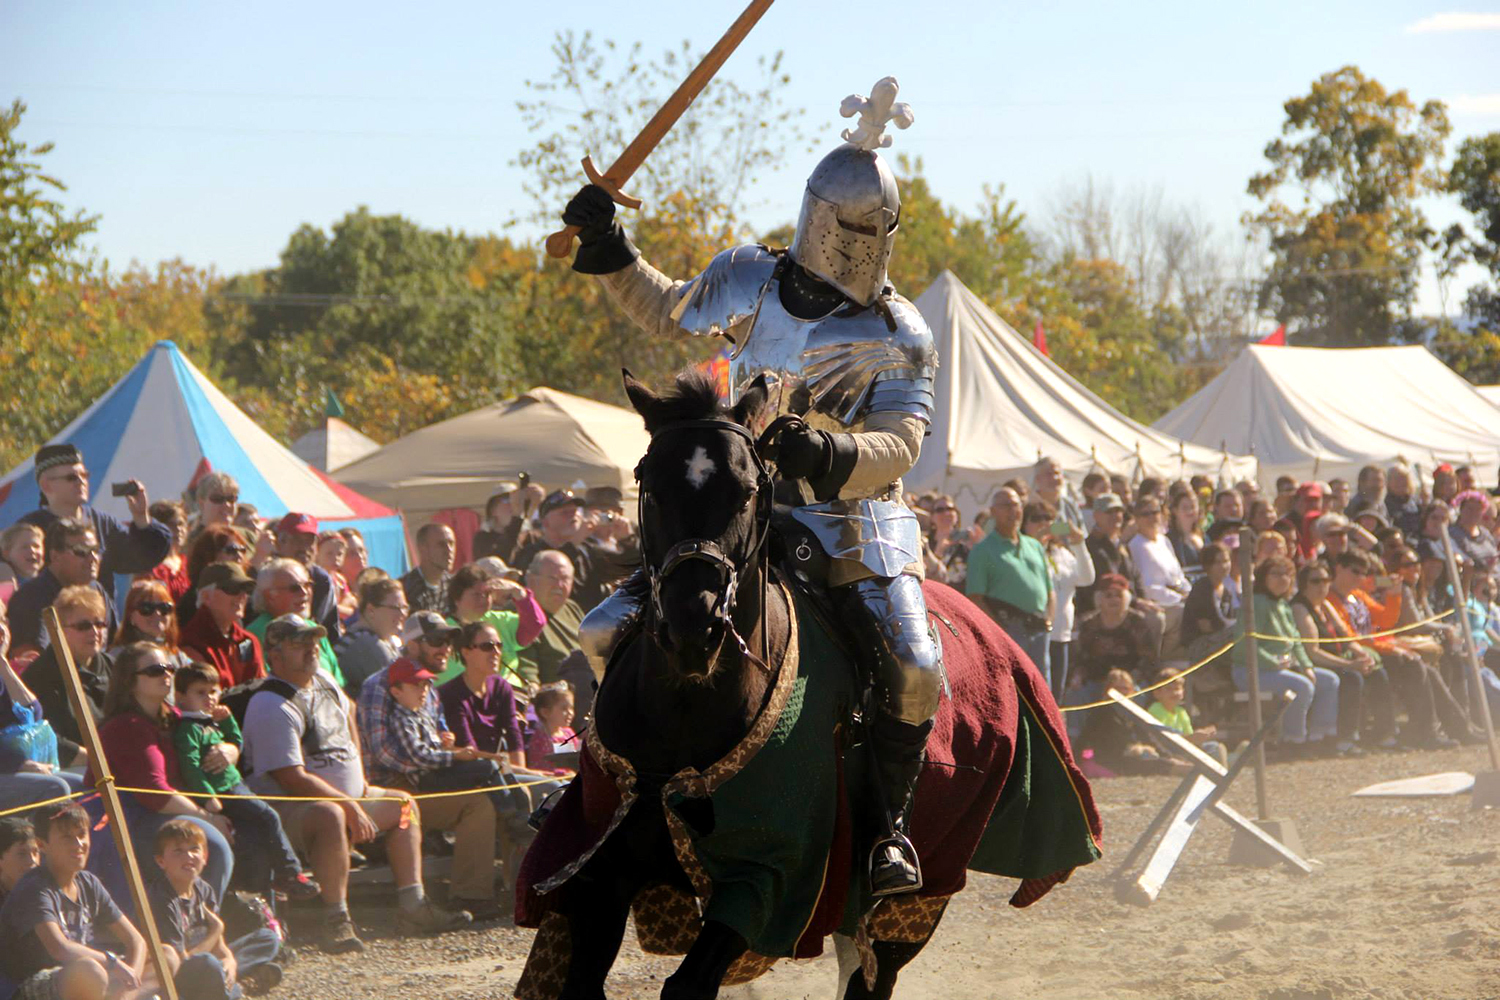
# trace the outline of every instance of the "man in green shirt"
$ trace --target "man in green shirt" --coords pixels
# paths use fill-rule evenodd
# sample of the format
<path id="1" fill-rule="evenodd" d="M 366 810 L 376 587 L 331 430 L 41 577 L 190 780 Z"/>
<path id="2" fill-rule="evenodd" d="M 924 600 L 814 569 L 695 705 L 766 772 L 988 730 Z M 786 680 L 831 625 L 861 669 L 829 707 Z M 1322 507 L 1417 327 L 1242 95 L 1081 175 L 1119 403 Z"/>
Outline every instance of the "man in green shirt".
<path id="1" fill-rule="evenodd" d="M 1023 505 L 1013 489 L 1002 488 L 994 494 L 989 510 L 995 527 L 971 550 L 966 585 L 968 596 L 997 622 L 1030 658 L 1050 685 L 1048 659 L 1049 641 L 1055 600 L 1046 552 L 1040 542 L 1022 532 Z"/>
<path id="2" fill-rule="evenodd" d="M 312 594 L 312 583 L 306 567 L 296 560 L 287 558 L 273 558 L 258 572 L 252 607 L 259 613 L 245 625 L 246 630 L 255 635 L 265 648 L 267 627 L 273 620 L 287 614 L 295 614 L 305 618 L 311 618 Z M 319 665 L 342 689 L 344 678 L 332 645 L 325 634 L 318 642 Z"/>

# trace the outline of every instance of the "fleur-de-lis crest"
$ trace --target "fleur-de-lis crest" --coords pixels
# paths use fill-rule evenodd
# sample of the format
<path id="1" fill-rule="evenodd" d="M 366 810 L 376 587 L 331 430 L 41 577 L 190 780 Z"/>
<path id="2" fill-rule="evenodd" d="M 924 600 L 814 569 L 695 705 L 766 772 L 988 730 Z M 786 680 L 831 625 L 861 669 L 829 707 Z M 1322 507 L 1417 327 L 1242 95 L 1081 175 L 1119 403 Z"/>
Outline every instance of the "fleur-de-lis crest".
<path id="1" fill-rule="evenodd" d="M 892 137 L 885 134 L 886 123 L 893 123 L 897 128 L 906 129 L 914 122 L 914 115 L 909 104 L 895 101 L 899 88 L 896 78 L 889 76 L 877 81 L 868 98 L 857 94 L 846 97 L 840 105 L 840 116 L 847 118 L 859 115 L 858 126 L 841 132 L 842 138 L 864 150 L 873 150 L 889 147 L 892 143 Z"/>

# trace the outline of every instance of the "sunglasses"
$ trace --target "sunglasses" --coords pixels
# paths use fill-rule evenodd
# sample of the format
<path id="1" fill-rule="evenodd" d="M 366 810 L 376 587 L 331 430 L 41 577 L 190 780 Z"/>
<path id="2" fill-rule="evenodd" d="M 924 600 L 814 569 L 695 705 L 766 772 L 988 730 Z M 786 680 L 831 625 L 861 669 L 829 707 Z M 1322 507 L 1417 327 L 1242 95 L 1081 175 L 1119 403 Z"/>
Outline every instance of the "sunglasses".
<path id="1" fill-rule="evenodd" d="M 502 650 L 502 643 L 495 641 L 488 641 L 472 644 L 467 648 L 474 649 L 480 649 L 489 652 L 496 652 Z"/>
<path id="2" fill-rule="evenodd" d="M 142 602 L 137 609 L 139 613 L 149 616 L 165 616 L 169 614 L 174 610 L 172 605 L 168 603 L 158 602 Z"/>
<path id="3" fill-rule="evenodd" d="M 307 585 L 300 582 L 291 584 L 281 585 L 271 589 L 282 590 L 297 593 L 305 593 L 310 589 Z"/>
<path id="4" fill-rule="evenodd" d="M 83 620 L 67 624 L 66 628 L 79 632 L 96 631 L 107 631 L 108 627 L 108 622 L 103 620 Z"/>
<path id="5" fill-rule="evenodd" d="M 90 478 L 86 472 L 81 473 L 75 471 L 62 475 L 50 477 L 48 481 L 57 482 L 85 483 Z"/>
<path id="6" fill-rule="evenodd" d="M 98 546 L 77 545 L 68 547 L 64 550 L 78 558 L 90 558 L 100 555 L 100 550 Z"/>
<path id="7" fill-rule="evenodd" d="M 239 499 L 238 495 L 230 495 L 218 494 L 209 496 L 208 500 L 213 503 L 223 505 L 232 505 L 237 504 Z"/>
<path id="8" fill-rule="evenodd" d="M 434 649 L 450 647 L 454 644 L 454 639 L 445 637 L 441 638 L 427 637 L 423 637 L 419 640 L 426 645 Z"/>
<path id="9" fill-rule="evenodd" d="M 172 675 L 175 671 L 176 667 L 164 664 L 155 664 L 135 671 L 135 676 L 142 676 L 154 678 L 159 678 Z"/>

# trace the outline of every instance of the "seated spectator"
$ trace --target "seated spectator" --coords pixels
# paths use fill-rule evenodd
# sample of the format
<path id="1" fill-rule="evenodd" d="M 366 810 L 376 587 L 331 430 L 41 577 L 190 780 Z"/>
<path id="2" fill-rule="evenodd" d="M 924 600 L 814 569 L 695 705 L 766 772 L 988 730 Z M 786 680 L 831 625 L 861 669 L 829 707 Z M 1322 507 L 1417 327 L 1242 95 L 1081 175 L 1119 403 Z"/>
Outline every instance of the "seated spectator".
<path id="1" fill-rule="evenodd" d="M 1132 717 L 1119 709 L 1101 710 L 1088 712 L 1078 744 L 1095 765 L 1103 768 L 1113 775 L 1143 775 L 1168 774 L 1186 769 L 1187 765 L 1172 759 L 1163 757 L 1154 746 L 1142 740 L 1135 730 Z M 1113 690 L 1127 696 L 1134 694 L 1137 688 L 1129 673 L 1123 670 L 1109 670 L 1100 683 L 1100 691 Z"/>
<path id="2" fill-rule="evenodd" d="M 336 605 L 341 621 L 351 617 L 357 609 L 359 596 L 352 591 L 348 581 L 343 575 L 342 568 L 348 549 L 348 542 L 340 532 L 326 531 L 318 535 L 314 558 L 314 563 L 325 571 L 333 582 Z"/>
<path id="3" fill-rule="evenodd" d="M 579 642 L 579 629 L 583 615 L 582 608 L 570 597 L 574 581 L 572 563 L 564 554 L 555 550 L 545 550 L 534 557 L 525 575 L 525 581 L 545 617 L 545 625 L 536 640 L 522 650 L 520 655 L 522 676 L 535 676 L 539 684 L 546 685 L 562 680 L 574 686 L 575 691 L 587 692 L 591 703 L 593 676 Z"/>
<path id="4" fill-rule="evenodd" d="M 15 809 L 34 803 L 45 802 L 78 792 L 83 788 L 80 778 L 59 768 L 58 743 L 55 733 L 44 717 L 41 704 L 7 660 L 8 634 L 0 613 L 0 694 L 0 811 Z"/>
<path id="5" fill-rule="evenodd" d="M 343 536 L 346 546 L 344 558 L 339 568 L 344 578 L 357 596 L 359 592 L 359 577 L 369 567 L 367 546 L 363 536 L 358 528 L 346 527 L 339 530 L 339 534 Z"/>
<path id="6" fill-rule="evenodd" d="M 179 648 L 179 632 L 175 616 L 175 609 L 167 584 L 155 579 L 139 579 L 133 582 L 128 592 L 120 629 L 116 634 L 110 648 L 111 655 L 120 648 L 138 642 L 152 642 L 164 648 L 175 667 L 184 667 L 193 660 Z"/>
<path id="7" fill-rule="evenodd" d="M 1184 490 L 1173 495 L 1169 504 L 1170 524 L 1167 530 L 1167 539 L 1178 562 L 1190 584 L 1203 573 L 1200 564 L 1200 551 L 1206 542 L 1201 527 L 1197 497 L 1191 490 Z"/>
<path id="8" fill-rule="evenodd" d="M 94 590 L 99 596 L 103 606 L 101 615 L 111 636 L 118 629 L 118 618 L 109 592 L 99 581 L 100 551 L 94 531 L 86 522 L 68 519 L 53 519 L 47 531 L 47 560 L 43 571 L 18 589 L 9 605 L 9 623 L 12 635 L 13 652 L 19 660 L 22 655 L 46 649 L 51 640 L 42 623 L 42 611 L 52 604 L 64 588 L 83 587 Z"/>
<path id="9" fill-rule="evenodd" d="M 345 680 L 344 691 L 356 699 L 367 677 L 387 667 L 399 657 L 401 648 L 400 633 L 408 618 L 409 610 L 404 591 L 398 581 L 386 577 L 366 583 L 360 587 L 360 604 L 357 623 L 348 630 L 335 649 L 341 671 Z"/>
<path id="10" fill-rule="evenodd" d="M 45 563 L 44 532 L 34 525 L 18 523 L 0 532 L 0 600 L 8 603 L 17 588 L 40 573 Z"/>
<path id="11" fill-rule="evenodd" d="M 279 557 L 271 560 L 257 574 L 252 607 L 257 614 L 246 624 L 246 629 L 260 640 L 264 648 L 266 630 L 272 621 L 285 615 L 293 614 L 322 623 L 313 613 L 313 584 L 306 565 L 295 559 Z M 342 687 L 345 683 L 338 659 L 328 639 L 325 625 L 325 637 L 318 642 L 320 667 Z"/>
<path id="12" fill-rule="evenodd" d="M 369 778 L 387 785 L 422 792 L 444 792 L 493 788 L 505 782 L 493 755 L 468 746 L 456 746 L 454 734 L 447 730 L 432 682 L 436 675 L 410 659 L 402 658 L 368 679 L 358 715 Z M 494 888 L 497 809 L 491 798 L 478 791 L 475 795 L 430 799 L 424 810 L 429 829 L 452 829 L 455 835 L 453 873 L 450 881 L 451 901 L 482 921 L 500 916 Z"/>
<path id="13" fill-rule="evenodd" d="M 157 501 L 151 505 L 150 511 L 153 520 L 167 527 L 171 533 L 172 545 L 167 555 L 160 563 L 141 578 L 155 579 L 165 584 L 174 602 L 186 594 L 191 585 L 187 567 L 185 548 L 188 531 L 187 515 L 182 505 L 174 501 Z"/>
<path id="14" fill-rule="evenodd" d="M 435 522 L 430 522 L 419 529 L 415 538 L 419 564 L 401 579 L 409 607 L 414 611 L 435 611 L 445 614 L 450 604 L 448 590 L 450 578 L 453 572 L 456 553 L 456 539 L 451 527 Z"/>
<path id="15" fill-rule="evenodd" d="M 1295 697 L 1282 714 L 1281 739 L 1288 760 L 1321 752 L 1321 741 L 1337 734 L 1339 676 L 1334 671 L 1312 665 L 1289 603 L 1294 588 L 1296 568 L 1290 559 L 1278 555 L 1258 563 L 1254 574 L 1256 650 L 1260 690 L 1276 697 L 1289 690 Z M 1237 689 L 1249 690 L 1242 637 L 1232 662 L 1232 676 Z"/>
<path id="16" fill-rule="evenodd" d="M 181 632 L 180 641 L 183 651 L 191 660 L 211 664 L 218 672 L 224 689 L 247 683 L 264 675 L 261 641 L 240 624 L 254 583 L 239 563 L 224 562 L 211 564 L 198 577 L 198 610 Z"/>
<path id="17" fill-rule="evenodd" d="M 1036 501 L 1028 506 L 1023 516 L 1023 531 L 1042 544 L 1045 550 L 1055 599 L 1055 611 L 1049 641 L 1048 656 L 1051 684 L 1054 696 L 1060 702 L 1066 689 L 1071 645 L 1075 620 L 1073 599 L 1077 588 L 1094 584 L 1094 568 L 1092 559 L 1084 543 L 1086 538 L 1078 527 L 1063 518 L 1045 501 Z"/>
<path id="18" fill-rule="evenodd" d="M 1185 680 L 1173 668 L 1162 668 L 1154 680 L 1158 683 L 1167 681 L 1154 691 L 1154 699 L 1147 711 L 1164 725 L 1186 737 L 1221 764 L 1227 766 L 1228 762 L 1227 748 L 1215 739 L 1217 732 L 1215 725 L 1207 725 L 1195 728 L 1187 709 L 1183 704 L 1186 692 Z"/>
<path id="19" fill-rule="evenodd" d="M 245 753 L 250 786 L 262 795 L 315 797 L 317 801 L 275 802 L 289 837 L 311 860 L 326 912 L 320 937 L 324 950 L 336 954 L 364 949 L 349 913 L 346 898 L 351 848 L 384 836 L 397 891 L 397 929 L 403 933 L 427 933 L 454 929 L 472 921 L 469 913 L 444 911 L 427 900 L 422 882 L 420 810 L 407 794 L 367 783 L 349 699 L 319 666 L 319 645 L 327 631 L 293 615 L 268 626 L 266 652 L 271 678 L 249 699 L 244 722 Z"/>
<path id="20" fill-rule="evenodd" d="M 283 559 L 290 559 L 301 564 L 309 578 L 311 586 L 310 600 L 311 612 L 303 615 L 324 626 L 328 633 L 329 642 L 335 641 L 342 635 L 333 578 L 313 560 L 319 535 L 317 521 L 309 514 L 292 512 L 285 515 L 274 527 L 275 555 Z M 327 652 L 327 659 L 332 659 L 331 644 Z"/>
<path id="21" fill-rule="evenodd" d="M 1231 641 L 1238 626 L 1239 595 L 1231 580 L 1232 564 L 1230 549 L 1221 543 L 1206 543 L 1200 551 L 1200 561 L 1205 574 L 1194 583 L 1184 606 L 1182 625 L 1182 639 L 1187 657 L 1195 661 Z"/>
<path id="22" fill-rule="evenodd" d="M 56 521 L 65 520 L 81 523 L 91 530 L 100 552 L 97 577 L 112 585 L 115 575 L 132 575 L 149 572 L 167 555 L 171 544 L 171 535 L 166 527 L 151 520 L 147 492 L 138 480 L 128 480 L 132 491 L 123 498 L 132 516 L 128 526 L 89 506 L 89 473 L 77 448 L 73 444 L 44 445 L 35 455 L 34 470 L 41 496 L 41 507 L 21 518 L 21 522 L 35 525 L 48 534 L 48 550 L 52 549 L 51 530 Z"/>
<path id="23" fill-rule="evenodd" d="M 1421 504 L 1413 494 L 1411 473 L 1409 468 L 1403 464 L 1397 464 L 1390 467 L 1386 476 L 1385 508 L 1390 521 L 1394 526 L 1400 528 L 1408 540 L 1415 537 L 1421 528 L 1422 518 Z"/>
<path id="24" fill-rule="evenodd" d="M 1151 627 L 1143 613 L 1132 607 L 1133 599 L 1125 577 L 1109 573 L 1096 583 L 1096 611 L 1080 619 L 1076 647 L 1072 652 L 1077 674 L 1083 686 L 1081 701 L 1095 700 L 1102 694 L 1105 674 L 1118 668 L 1139 677 L 1149 677 L 1157 669 L 1159 652 L 1155 644 Z"/>
<path id="25" fill-rule="evenodd" d="M 1162 654 L 1169 654 L 1179 645 L 1182 610 L 1190 586 L 1171 546 L 1161 530 L 1161 504 L 1152 497 L 1137 501 L 1135 516 L 1137 532 L 1129 542 L 1130 552 L 1141 583 L 1141 595 L 1163 610 L 1165 617 L 1162 645 Z"/>
<path id="26" fill-rule="evenodd" d="M 15 815 L 0 817 L 0 907 L 23 877 L 40 864 L 40 847 L 31 821 Z"/>
<path id="27" fill-rule="evenodd" d="M 1264 500 L 1258 500 L 1251 504 L 1245 521 L 1259 535 L 1269 532 L 1280 519 L 1274 507 L 1268 502 Z"/>
<path id="28" fill-rule="evenodd" d="M 214 562 L 234 562 L 247 567 L 250 549 L 245 538 L 232 526 L 216 525 L 203 531 L 190 543 L 187 561 L 187 570 L 190 582 L 189 589 L 177 600 L 177 617 L 180 624 L 191 621 L 197 609 L 196 591 L 202 571 Z"/>
<path id="29" fill-rule="evenodd" d="M 146 941 L 115 904 L 102 882 L 85 868 L 91 848 L 91 822 L 86 812 L 75 804 L 40 809 L 33 820 L 43 862 L 21 878 L 0 908 L 0 939 L 7 945 L 0 952 L 0 970 L 18 986 L 12 1000 L 116 1000 L 155 980 L 146 967 Z M 99 932 L 108 932 L 124 955 L 102 948 Z"/>
<path id="30" fill-rule="evenodd" d="M 1240 494 L 1232 489 L 1221 489 L 1214 494 L 1210 512 L 1210 525 L 1225 521 L 1239 522 L 1244 520 L 1245 512 Z"/>
<path id="31" fill-rule="evenodd" d="M 201 803 L 180 794 L 182 784 L 172 732 L 177 715 L 167 702 L 174 670 L 162 649 L 151 644 L 139 643 L 125 648 L 114 660 L 104 708 L 105 721 L 99 728 L 100 741 L 118 785 L 153 790 L 149 792 L 122 792 L 119 797 L 131 838 L 139 855 L 149 855 L 158 828 L 171 817 L 182 816 L 202 827 L 210 845 L 208 879 L 221 895 L 227 891 L 234 861 L 228 842 L 233 827 L 223 815 L 207 810 Z M 214 766 L 223 771 L 237 762 L 240 748 L 234 744 L 219 744 L 210 753 Z M 85 779 L 90 786 L 96 781 L 92 772 Z"/>
<path id="32" fill-rule="evenodd" d="M 569 769 L 559 767 L 552 759 L 554 754 L 578 753 L 579 748 L 577 735 L 572 727 L 575 703 L 573 693 L 565 682 L 545 684 L 538 692 L 533 705 L 538 721 L 526 737 L 526 763 L 528 767 L 541 773 L 570 774 Z"/>
<path id="33" fill-rule="evenodd" d="M 79 675 L 87 702 L 96 724 L 102 721 L 105 698 L 111 671 L 111 662 L 104 652 L 108 629 L 103 597 L 95 587 L 66 587 L 52 604 L 60 619 L 64 640 Z M 57 736 L 59 759 L 64 767 L 85 763 L 87 758 L 81 743 L 82 735 L 70 703 L 57 651 L 49 647 L 25 671 L 26 682 L 41 706 L 43 715 Z"/>
<path id="34" fill-rule="evenodd" d="M 1298 575 L 1298 592 L 1291 605 L 1299 633 L 1305 639 L 1320 641 L 1304 644 L 1309 659 L 1316 666 L 1333 670 L 1339 676 L 1336 754 L 1343 756 L 1360 756 L 1361 728 L 1367 709 L 1374 720 L 1374 728 L 1362 741 L 1387 750 L 1395 746 L 1395 709 L 1388 676 L 1374 650 L 1355 642 L 1343 618 L 1328 604 L 1333 574 L 1327 563 L 1318 560 L 1303 566 Z"/>
<path id="35" fill-rule="evenodd" d="M 1293 545 L 1289 543 L 1286 534 L 1278 530 L 1271 530 L 1257 535 L 1254 553 L 1254 561 L 1256 565 L 1273 558 L 1289 558 L 1290 551 L 1294 551 Z"/>
<path id="36" fill-rule="evenodd" d="M 182 790 L 215 797 L 194 800 L 205 812 L 220 814 L 234 826 L 234 861 L 244 874 L 242 880 L 256 891 L 273 890 L 294 899 L 309 899 L 319 894 L 319 888 L 304 872 L 283 830 L 278 814 L 265 802 L 254 798 L 235 763 L 216 758 L 215 749 L 228 746 L 238 753 L 243 743 L 240 728 L 229 710 L 219 703 L 220 680 L 215 668 L 197 662 L 177 671 L 174 680 L 179 716 L 171 733 L 180 779 L 177 784 Z"/>
<path id="37" fill-rule="evenodd" d="M 257 996 L 281 982 L 282 968 L 274 960 L 281 951 L 281 940 L 274 929 L 263 927 L 231 942 L 225 940 L 226 925 L 219 915 L 220 901 L 211 886 L 201 878 L 209 849 L 200 827 L 178 818 L 165 823 L 154 837 L 155 870 L 144 874 L 147 894 L 163 948 L 171 952 L 179 967 L 173 979 L 179 995 L 187 1000 L 234 1000 L 245 990 Z"/>
<path id="38" fill-rule="evenodd" d="M 528 701 L 538 679 L 520 664 L 520 652 L 538 638 L 546 624 L 546 617 L 530 590 L 513 579 L 497 575 L 481 563 L 470 563 L 452 576 L 448 590 L 450 604 L 447 611 L 449 625 L 459 626 L 482 621 L 493 626 L 504 647 L 501 659 L 502 674 L 523 701 Z M 456 656 L 440 676 L 440 681 L 447 681 L 463 671 L 462 664 Z M 512 608 L 502 608 L 507 602 Z M 505 568 L 507 574 L 516 572 Z"/>
<path id="39" fill-rule="evenodd" d="M 1491 507 L 1490 497 L 1476 490 L 1468 490 L 1455 497 L 1454 505 L 1457 511 L 1456 520 L 1448 529 L 1456 552 L 1462 555 L 1467 564 L 1473 566 L 1479 572 L 1486 575 L 1493 573 L 1500 558 L 1500 549 L 1493 534 L 1484 528 L 1482 522 Z"/>

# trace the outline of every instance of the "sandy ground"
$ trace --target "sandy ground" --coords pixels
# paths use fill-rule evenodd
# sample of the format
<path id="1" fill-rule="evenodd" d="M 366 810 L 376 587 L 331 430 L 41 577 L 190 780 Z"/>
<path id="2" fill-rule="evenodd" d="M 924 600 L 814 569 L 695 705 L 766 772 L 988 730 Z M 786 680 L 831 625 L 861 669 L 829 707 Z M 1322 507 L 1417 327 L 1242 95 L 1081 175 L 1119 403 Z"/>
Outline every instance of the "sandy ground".
<path id="1" fill-rule="evenodd" d="M 1228 865 L 1229 826 L 1206 817 L 1155 905 L 1144 908 L 1116 901 L 1112 869 L 1176 784 L 1173 778 L 1110 779 L 1094 784 L 1105 822 L 1106 856 L 1027 911 L 1007 906 L 1014 881 L 977 875 L 951 905 L 933 940 L 904 973 L 897 995 L 905 1000 L 1167 998 L 1187 1000 L 1475 1000 L 1500 997 L 1500 811 L 1473 811 L 1468 796 L 1425 800 L 1353 799 L 1348 793 L 1375 781 L 1443 771 L 1487 769 L 1484 749 L 1463 749 L 1278 765 L 1268 771 L 1272 815 L 1293 819 L 1316 870 L 1311 876 Z M 504 922 L 419 943 L 385 939 L 390 914 L 375 906 L 356 906 L 356 917 L 371 929 L 369 952 L 356 958 L 331 958 L 308 952 L 274 996 L 345 998 L 419 997 L 429 1000 L 508 997 L 524 961 L 531 934 Z M 783 964 L 753 985 L 723 992 L 725 1000 L 820 1000 L 834 996 L 836 968 L 831 949 L 821 960 Z M 653 998 L 675 961 L 642 955 L 629 937 L 610 984 L 611 998 Z M 1247 772 L 1227 800 L 1244 813 L 1254 812 L 1253 778 Z"/>

